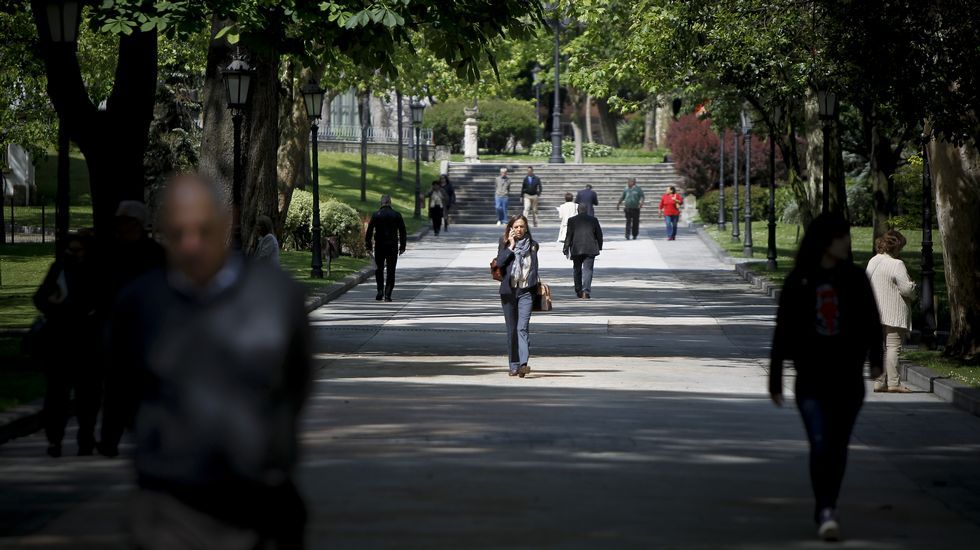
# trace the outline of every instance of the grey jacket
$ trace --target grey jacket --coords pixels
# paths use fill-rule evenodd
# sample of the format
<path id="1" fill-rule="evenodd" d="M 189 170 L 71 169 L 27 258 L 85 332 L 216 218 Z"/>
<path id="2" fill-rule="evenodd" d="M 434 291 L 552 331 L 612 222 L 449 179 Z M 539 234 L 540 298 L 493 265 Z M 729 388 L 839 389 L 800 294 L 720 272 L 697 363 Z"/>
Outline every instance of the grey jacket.
<path id="1" fill-rule="evenodd" d="M 500 197 L 507 197 L 510 192 L 510 182 L 508 176 L 498 176 L 496 179 L 496 183 L 495 196 Z"/>

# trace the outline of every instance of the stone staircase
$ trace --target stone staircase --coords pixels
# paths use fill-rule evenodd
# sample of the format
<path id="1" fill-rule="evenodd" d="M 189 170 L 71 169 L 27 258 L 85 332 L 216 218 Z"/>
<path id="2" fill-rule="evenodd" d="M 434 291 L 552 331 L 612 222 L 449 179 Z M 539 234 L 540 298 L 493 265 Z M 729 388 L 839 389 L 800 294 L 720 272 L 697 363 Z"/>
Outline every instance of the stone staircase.
<path id="1" fill-rule="evenodd" d="M 660 220 L 657 204 L 669 185 L 674 185 L 683 194 L 682 179 L 675 171 L 672 163 L 627 165 L 623 164 L 530 164 L 542 182 L 543 193 L 539 201 L 539 217 L 542 223 L 558 222 L 556 207 L 563 203 L 566 191 L 574 195 L 588 183 L 592 185 L 598 196 L 599 204 L 596 208 L 596 216 L 602 223 L 617 223 L 623 220 L 623 213 L 615 208 L 629 177 L 635 177 L 646 196 L 646 205 L 641 212 L 641 220 Z M 495 178 L 503 166 L 508 168 L 512 180 L 508 214 L 513 215 L 522 211 L 523 207 L 520 203 L 520 185 L 528 164 L 481 163 L 477 164 L 450 163 L 448 173 L 457 195 L 457 204 L 452 216 L 456 224 L 491 224 L 496 222 L 494 203 Z"/>

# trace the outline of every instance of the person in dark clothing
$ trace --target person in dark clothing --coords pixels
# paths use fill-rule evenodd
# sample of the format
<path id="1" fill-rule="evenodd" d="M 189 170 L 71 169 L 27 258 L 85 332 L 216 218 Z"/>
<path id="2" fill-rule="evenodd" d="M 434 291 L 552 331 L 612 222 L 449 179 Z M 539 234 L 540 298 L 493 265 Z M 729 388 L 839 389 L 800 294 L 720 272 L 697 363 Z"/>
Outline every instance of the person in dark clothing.
<path id="1" fill-rule="evenodd" d="M 577 192 L 574 202 L 579 205 L 586 205 L 588 215 L 595 216 L 594 207 L 599 204 L 596 192 L 593 189 L 591 184 L 587 184 L 584 189 Z"/>
<path id="2" fill-rule="evenodd" d="M 821 214 L 810 224 L 799 248 L 794 268 L 786 278 L 780 299 L 771 353 L 769 391 L 774 404 L 783 405 L 783 362 L 792 360 L 796 371 L 795 392 L 797 406 L 803 419 L 810 445 L 810 476 L 816 503 L 814 517 L 818 526 L 818 536 L 825 540 L 838 540 L 840 536 L 836 505 L 846 466 L 849 440 L 865 395 L 863 366 L 866 359 L 870 361 L 872 380 L 881 375 L 883 368 L 883 337 L 875 298 L 867 275 L 851 261 L 849 225 L 840 215 Z"/>
<path id="3" fill-rule="evenodd" d="M 163 268 L 165 264 L 165 252 L 162 246 L 146 234 L 148 213 L 145 205 L 137 201 L 126 200 L 119 203 L 114 220 L 114 236 L 108 247 L 104 249 L 100 260 L 102 285 L 97 313 L 102 332 L 103 347 L 108 346 L 108 337 L 113 306 L 119 294 L 130 284 L 149 271 Z M 125 415 L 125 404 L 117 400 L 128 393 L 126 389 L 114 387 L 125 380 L 124 372 L 130 369 L 130 365 L 113 365 L 107 351 L 103 349 L 105 395 L 103 419 L 98 450 L 104 457 L 118 456 L 118 446 L 126 425 L 133 420 Z"/>
<path id="4" fill-rule="evenodd" d="M 540 195 L 542 194 L 542 186 L 540 178 L 534 173 L 533 167 L 528 166 L 526 175 L 522 181 L 521 193 L 522 199 L 524 217 L 530 219 L 536 228 L 538 224 L 538 207 Z"/>
<path id="5" fill-rule="evenodd" d="M 405 252 L 407 235 L 404 221 L 401 215 L 392 208 L 390 195 L 381 196 L 380 209 L 372 216 L 367 229 L 365 239 L 366 249 L 374 251 L 374 257 L 376 265 L 376 275 L 377 291 L 376 300 L 390 302 L 395 282 L 395 273 L 398 256 Z"/>
<path id="6" fill-rule="evenodd" d="M 39 349 L 47 383 L 43 409 L 43 424 L 48 442 L 47 455 L 57 458 L 62 455 L 62 443 L 68 419 L 72 390 L 75 395 L 75 411 L 78 422 L 77 444 L 79 456 L 91 455 L 95 447 L 95 426 L 101 399 L 101 378 L 98 371 L 98 330 L 95 321 L 97 274 L 93 268 L 91 255 L 92 241 L 90 234 L 81 233 L 68 236 L 64 253 L 52 265 L 33 298 L 34 305 L 44 315 L 45 321 Z"/>
<path id="7" fill-rule="evenodd" d="M 566 237 L 563 248 L 563 253 L 573 261 L 573 277 L 576 295 L 583 299 L 590 299 L 595 257 L 600 254 L 603 244 L 603 237 L 601 227 L 597 219 L 587 213 L 587 206 L 579 204 L 579 214 L 569 219 Z"/>
<path id="8" fill-rule="evenodd" d="M 178 177 L 166 186 L 162 219 L 168 258 L 168 269 L 149 272 L 124 290 L 115 306 L 112 328 L 113 362 L 129 366 L 134 390 L 137 492 L 130 506 L 133 547 L 147 549 L 180 548 L 302 548 L 306 508 L 292 480 L 298 456 L 297 433 L 299 414 L 310 387 L 311 365 L 310 337 L 302 287 L 279 269 L 264 262 L 250 263 L 229 250 L 232 218 L 218 189 L 194 175 Z"/>
<path id="9" fill-rule="evenodd" d="M 439 181 L 442 189 L 448 199 L 447 205 L 445 206 L 443 219 L 444 223 L 444 230 L 448 231 L 450 219 L 450 215 L 452 208 L 457 204 L 456 194 L 453 186 L 447 174 L 442 174 Z"/>
<path id="10" fill-rule="evenodd" d="M 426 195 L 429 203 L 428 214 L 431 220 L 433 231 L 435 236 L 439 236 L 448 201 L 448 197 L 442 189 L 439 181 L 432 181 L 430 192 Z"/>
<path id="11" fill-rule="evenodd" d="M 529 361 L 529 324 L 534 296 L 538 291 L 539 282 L 538 271 L 538 243 L 532 239 L 526 217 L 519 215 L 511 218 L 498 244 L 498 254 L 496 261 L 503 275 L 499 290 L 507 331 L 509 375 L 523 378 L 530 372 Z"/>

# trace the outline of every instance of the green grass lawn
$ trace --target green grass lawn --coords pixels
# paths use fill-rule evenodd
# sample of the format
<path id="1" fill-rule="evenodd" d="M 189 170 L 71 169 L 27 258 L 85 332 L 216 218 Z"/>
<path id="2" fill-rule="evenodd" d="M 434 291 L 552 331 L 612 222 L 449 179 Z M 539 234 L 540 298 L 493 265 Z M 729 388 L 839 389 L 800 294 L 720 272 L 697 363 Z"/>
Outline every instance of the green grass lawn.
<path id="1" fill-rule="evenodd" d="M 306 251 L 282 251 L 280 255 L 280 262 L 284 270 L 306 286 L 311 291 L 330 284 L 356 272 L 371 262 L 371 258 L 356 258 L 345 256 L 334 258 L 330 265 L 330 272 L 326 273 L 326 266 L 324 266 L 324 279 L 314 279 L 310 277 L 311 253 Z"/>
<path id="2" fill-rule="evenodd" d="M 798 246 L 796 225 L 778 224 L 776 230 L 777 270 L 773 272 L 766 271 L 764 260 L 767 256 L 767 223 L 759 221 L 752 224 L 753 246 L 753 259 L 764 261 L 753 270 L 780 285 L 793 266 L 793 259 Z M 940 322 L 947 317 L 948 310 L 941 245 L 938 238 L 934 237 L 935 296 Z M 921 272 L 921 231 L 903 231 L 908 243 L 902 255 L 913 281 L 920 282 Z M 872 256 L 872 241 L 873 229 L 869 227 L 853 227 L 851 231 L 855 262 L 864 267 Z M 739 242 L 733 242 L 731 238 L 731 223 L 723 234 L 719 234 L 716 224 L 706 224 L 705 229 L 732 258 L 743 258 L 744 222 L 739 228 L 743 230 Z M 918 308 L 913 308 L 913 323 L 919 324 Z M 802 228 L 798 234 L 802 239 Z"/>
<path id="3" fill-rule="evenodd" d="M 70 188 L 69 195 L 71 205 L 90 204 L 90 188 L 88 171 L 86 162 L 81 152 L 73 148 L 70 152 L 69 174 Z M 57 186 L 57 151 L 51 150 L 46 157 L 39 162 L 36 169 L 35 176 L 38 192 L 48 204 L 54 204 Z"/>
<path id="4" fill-rule="evenodd" d="M 319 156 L 320 192 L 322 200 L 331 196 L 350 205 L 363 215 L 367 215 L 376 212 L 381 195 L 391 194 L 393 207 L 404 216 L 408 233 L 415 233 L 427 219 L 423 210 L 421 220 L 414 220 L 415 165 L 406 158 L 403 163 L 403 180 L 400 184 L 397 180 L 397 158 L 380 155 L 368 155 L 366 202 L 360 201 L 360 158 L 359 154 L 321 152 Z M 434 162 L 422 162 L 420 168 L 421 189 L 423 194 L 430 188 L 431 182 L 439 178 L 439 164 Z"/>
<path id="5" fill-rule="evenodd" d="M 16 406 L 30 402 L 43 396 L 45 387 L 44 377 L 40 371 L 21 350 L 21 341 L 19 337 L 0 337 L 0 393 L 0 412 Z"/>
<path id="6" fill-rule="evenodd" d="M 29 326 L 38 313 L 32 304 L 31 298 L 45 275 L 53 259 L 54 243 L 45 244 L 23 243 L 0 246 L 0 310 L 0 327 L 9 328 Z"/>
<path id="7" fill-rule="evenodd" d="M 14 224 L 17 226 L 42 227 L 42 208 L 38 206 L 14 206 Z M 70 206 L 69 229 L 74 230 L 93 227 L 94 220 L 91 206 Z M 52 203 L 44 208 L 44 226 L 49 230 L 53 231 L 55 223 L 55 209 Z M 5 223 L 11 224 L 9 205 L 4 211 Z"/>
<path id="8" fill-rule="evenodd" d="M 940 375 L 960 382 L 980 389 L 980 362 L 976 361 L 969 363 L 944 357 L 937 351 L 910 351 L 902 353 L 902 357 L 914 363 L 933 369 Z"/>

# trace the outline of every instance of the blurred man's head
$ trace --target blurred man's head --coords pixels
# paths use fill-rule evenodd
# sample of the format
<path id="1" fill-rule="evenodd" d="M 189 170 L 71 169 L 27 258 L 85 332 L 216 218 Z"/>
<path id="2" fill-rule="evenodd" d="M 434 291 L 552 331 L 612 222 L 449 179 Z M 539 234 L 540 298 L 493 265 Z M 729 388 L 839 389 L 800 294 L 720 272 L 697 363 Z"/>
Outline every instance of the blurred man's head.
<path id="1" fill-rule="evenodd" d="M 572 202 L 574 199 L 573 195 L 571 193 L 567 192 L 564 196 L 565 202 Z"/>
<path id="2" fill-rule="evenodd" d="M 627 180 L 628 186 L 629 187 L 634 187 L 636 184 L 636 179 L 634 178 L 630 178 Z"/>
<path id="3" fill-rule="evenodd" d="M 527 169 L 527 175 L 531 176 L 532 175 L 534 174 L 534 170 L 532 166 L 528 166 Z"/>
<path id="4" fill-rule="evenodd" d="M 266 215 L 257 215 L 255 226 L 256 230 L 261 237 L 263 237 L 271 233 L 273 229 L 273 223 L 270 217 Z"/>
<path id="5" fill-rule="evenodd" d="M 382 195 L 380 199 L 380 206 L 383 207 L 390 207 L 391 205 L 391 197 L 388 195 Z"/>
<path id="6" fill-rule="evenodd" d="M 587 214 L 588 212 L 588 205 L 584 204 L 579 204 L 577 209 L 579 214 Z"/>
<path id="7" fill-rule="evenodd" d="M 145 229 L 147 224 L 148 212 L 145 204 L 137 201 L 129 200 L 124 200 L 119 203 L 114 220 L 114 234 L 119 241 L 126 242 L 134 242 L 139 240 L 145 236 Z"/>
<path id="8" fill-rule="evenodd" d="M 203 287 L 209 284 L 226 262 L 229 252 L 228 246 L 232 227 L 232 218 L 223 195 L 213 184 L 197 174 L 177 175 L 166 188 L 162 208 L 161 223 L 169 265 L 197 286 Z"/>
<path id="9" fill-rule="evenodd" d="M 508 172 L 508 169 L 506 168 L 501 168 L 500 171 L 500 175 L 502 176 L 506 176 Z"/>

